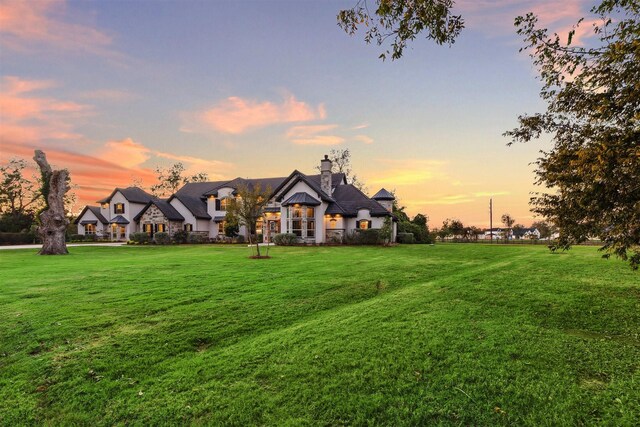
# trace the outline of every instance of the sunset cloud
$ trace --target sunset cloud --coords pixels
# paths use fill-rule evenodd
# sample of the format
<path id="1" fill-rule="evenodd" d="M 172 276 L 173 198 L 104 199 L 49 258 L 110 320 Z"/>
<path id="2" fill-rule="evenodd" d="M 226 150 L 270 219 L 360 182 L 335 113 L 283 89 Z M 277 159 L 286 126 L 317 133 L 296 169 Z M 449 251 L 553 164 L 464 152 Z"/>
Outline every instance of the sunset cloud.
<path id="1" fill-rule="evenodd" d="M 581 18 L 587 16 L 592 2 L 585 0 L 460 0 L 456 2 L 456 6 L 464 16 L 469 27 L 494 35 L 505 34 L 516 34 L 513 25 L 515 17 L 531 12 L 537 15 L 541 26 L 549 29 L 551 33 L 556 32 L 562 37 L 566 37 L 574 24 Z M 574 38 L 574 44 L 581 43 L 583 38 L 591 33 L 591 23 L 595 21 L 587 19 L 580 27 Z"/>
<path id="2" fill-rule="evenodd" d="M 407 185 L 417 185 L 426 183 L 426 182 L 438 179 L 445 179 L 447 175 L 443 169 L 448 163 L 440 160 L 416 159 L 391 160 L 385 159 L 379 161 L 380 166 L 375 175 L 366 182 L 373 184 L 387 185 L 390 183 L 400 186 Z"/>
<path id="3" fill-rule="evenodd" d="M 345 140 L 341 136 L 326 134 L 326 132 L 334 130 L 338 126 L 334 124 L 328 124 L 326 125 L 320 125 L 298 126 L 293 127 L 287 132 L 286 137 L 293 143 L 299 145 L 322 145 L 329 146 L 342 144 Z"/>
<path id="4" fill-rule="evenodd" d="M 326 116 L 325 107 L 321 104 L 316 107 L 311 106 L 304 102 L 298 100 L 291 94 L 280 103 L 276 103 L 269 101 L 260 101 L 235 97 L 230 97 L 220 102 L 212 108 L 198 114 L 201 121 L 209 127 L 219 132 L 231 134 L 240 134 L 246 131 L 278 124 L 305 122 L 324 119 Z M 186 129 L 191 128 L 186 125 Z"/>
<path id="5" fill-rule="evenodd" d="M 41 91 L 55 86 L 54 82 L 46 80 L 27 80 L 12 76 L 6 76 L 0 82 L 0 110 L 2 114 L 0 118 L 0 141 L 11 142 L 15 144 L 39 142 L 45 140 L 69 140 L 83 138 L 75 130 L 75 125 L 78 120 L 94 113 L 91 106 L 72 101 L 34 95 L 34 92 Z"/>
<path id="6" fill-rule="evenodd" d="M 67 11 L 67 3 L 63 0 L 40 0 L 36 1 L 4 0 L 0 4 L 0 45 L 18 51 L 28 51 L 41 48 L 54 48 L 75 52 L 113 55 L 114 53 L 110 48 L 112 37 L 88 24 L 79 22 L 84 18 L 76 15 L 70 17 Z"/>
<path id="7" fill-rule="evenodd" d="M 366 135 L 361 134 L 356 136 L 352 138 L 356 141 L 361 142 L 365 144 L 371 144 L 374 142 L 373 138 L 370 137 Z"/>

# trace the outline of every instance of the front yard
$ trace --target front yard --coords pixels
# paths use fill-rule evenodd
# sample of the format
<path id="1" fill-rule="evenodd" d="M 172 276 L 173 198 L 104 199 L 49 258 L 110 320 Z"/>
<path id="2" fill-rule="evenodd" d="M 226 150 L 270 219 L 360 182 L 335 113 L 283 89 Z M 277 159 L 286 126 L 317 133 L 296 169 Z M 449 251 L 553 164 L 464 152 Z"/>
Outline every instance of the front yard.
<path id="1" fill-rule="evenodd" d="M 205 245 L 190 246 L 76 247 L 65 257 L 37 257 L 32 249 L 0 252 L 0 424 L 111 424 L 348 425 L 509 424 L 513 425 L 640 424 L 640 275 L 622 262 L 601 260 L 595 248 L 578 247 L 564 254 L 551 254 L 542 246 L 454 245 L 413 245 L 394 247 L 272 247 L 270 260 L 249 260 L 249 248 Z"/>

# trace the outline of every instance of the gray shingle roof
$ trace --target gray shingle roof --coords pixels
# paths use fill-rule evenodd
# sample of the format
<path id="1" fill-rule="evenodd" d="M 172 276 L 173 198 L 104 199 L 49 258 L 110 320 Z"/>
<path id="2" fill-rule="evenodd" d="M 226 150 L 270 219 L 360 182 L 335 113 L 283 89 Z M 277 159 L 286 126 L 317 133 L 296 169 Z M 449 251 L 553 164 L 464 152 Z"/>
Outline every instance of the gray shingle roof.
<path id="1" fill-rule="evenodd" d="M 385 189 L 383 188 L 380 190 L 373 196 L 371 198 L 375 200 L 395 200 L 395 197 L 389 192 Z"/>
<path id="2" fill-rule="evenodd" d="M 350 184 L 337 186 L 332 194 L 336 202 L 330 203 L 325 213 L 330 214 L 339 214 L 345 216 L 357 216 L 358 210 L 363 209 L 368 209 L 371 216 L 387 216 L 391 214 L 381 205 L 376 201 L 368 197 L 357 188 Z"/>
<path id="3" fill-rule="evenodd" d="M 117 215 L 108 222 L 111 224 L 128 224 L 130 223 L 127 219 L 120 215 Z"/>
<path id="4" fill-rule="evenodd" d="M 173 198 L 177 198 L 196 218 L 209 220 L 211 217 L 207 211 L 206 194 L 228 181 L 216 181 L 212 182 L 206 182 L 190 183 L 186 184 L 167 200 L 170 202 Z"/>
<path id="5" fill-rule="evenodd" d="M 125 188 L 117 188 L 106 198 L 97 201 L 97 203 L 109 203 L 118 190 L 129 202 L 145 204 L 149 202 L 153 197 L 152 195 L 146 192 L 138 187 L 132 186 Z"/>
<path id="6" fill-rule="evenodd" d="M 282 206 L 287 206 L 297 204 L 311 206 L 317 206 L 321 204 L 321 202 L 314 198 L 306 192 L 297 192 L 282 203 Z"/>
<path id="7" fill-rule="evenodd" d="M 100 207 L 96 206 L 85 206 L 85 207 L 82 211 L 78 216 L 74 222 L 76 224 L 78 224 L 80 220 L 84 215 L 87 211 L 91 211 L 101 223 L 106 224 L 110 222 L 101 214 Z"/>
<path id="8" fill-rule="evenodd" d="M 212 195 L 217 198 L 218 194 L 218 190 L 227 187 L 236 190 L 242 186 L 246 186 L 250 189 L 254 189 L 254 186 L 259 185 L 262 190 L 270 189 L 272 191 L 281 185 L 288 177 L 263 178 L 249 179 L 238 177 L 230 181 L 225 181 L 221 183 L 207 192 L 203 193 L 204 196 Z"/>
<path id="9" fill-rule="evenodd" d="M 168 220 L 173 221 L 184 221 L 184 217 L 166 200 L 162 199 L 154 199 L 149 201 L 145 207 L 134 217 L 134 221 L 138 222 L 146 211 L 154 204 L 163 214 Z"/>

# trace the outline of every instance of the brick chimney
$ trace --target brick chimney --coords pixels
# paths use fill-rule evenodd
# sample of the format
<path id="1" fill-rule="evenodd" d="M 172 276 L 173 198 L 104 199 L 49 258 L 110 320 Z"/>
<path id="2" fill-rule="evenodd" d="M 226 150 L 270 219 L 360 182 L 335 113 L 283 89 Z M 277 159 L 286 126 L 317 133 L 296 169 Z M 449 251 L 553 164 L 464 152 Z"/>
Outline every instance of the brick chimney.
<path id="1" fill-rule="evenodd" d="M 332 167 L 332 163 L 327 154 L 321 161 L 321 189 L 326 195 L 331 196 L 332 192 L 331 190 L 332 186 L 332 175 L 331 171 Z"/>

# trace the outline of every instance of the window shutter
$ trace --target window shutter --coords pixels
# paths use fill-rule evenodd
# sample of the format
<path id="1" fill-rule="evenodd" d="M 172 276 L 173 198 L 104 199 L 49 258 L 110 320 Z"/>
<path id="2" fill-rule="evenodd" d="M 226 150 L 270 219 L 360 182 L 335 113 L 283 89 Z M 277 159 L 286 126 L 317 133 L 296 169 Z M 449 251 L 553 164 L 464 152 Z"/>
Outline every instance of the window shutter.
<path id="1" fill-rule="evenodd" d="M 112 213 L 116 214 L 117 212 L 117 204 L 114 204 L 113 206 L 113 210 L 114 212 Z"/>
<path id="2" fill-rule="evenodd" d="M 158 225 L 156 224 L 153 225 L 154 229 L 154 232 L 157 232 L 158 230 Z"/>
<path id="3" fill-rule="evenodd" d="M 367 221 L 367 228 L 370 229 L 372 228 L 372 221 L 368 220 L 370 221 Z"/>
<path id="4" fill-rule="evenodd" d="M 360 222 L 358 219 L 356 222 L 356 229 L 359 229 L 360 227 Z"/>
<path id="5" fill-rule="evenodd" d="M 220 201 L 220 199 L 215 199 L 215 210 L 217 211 L 221 210 Z"/>

